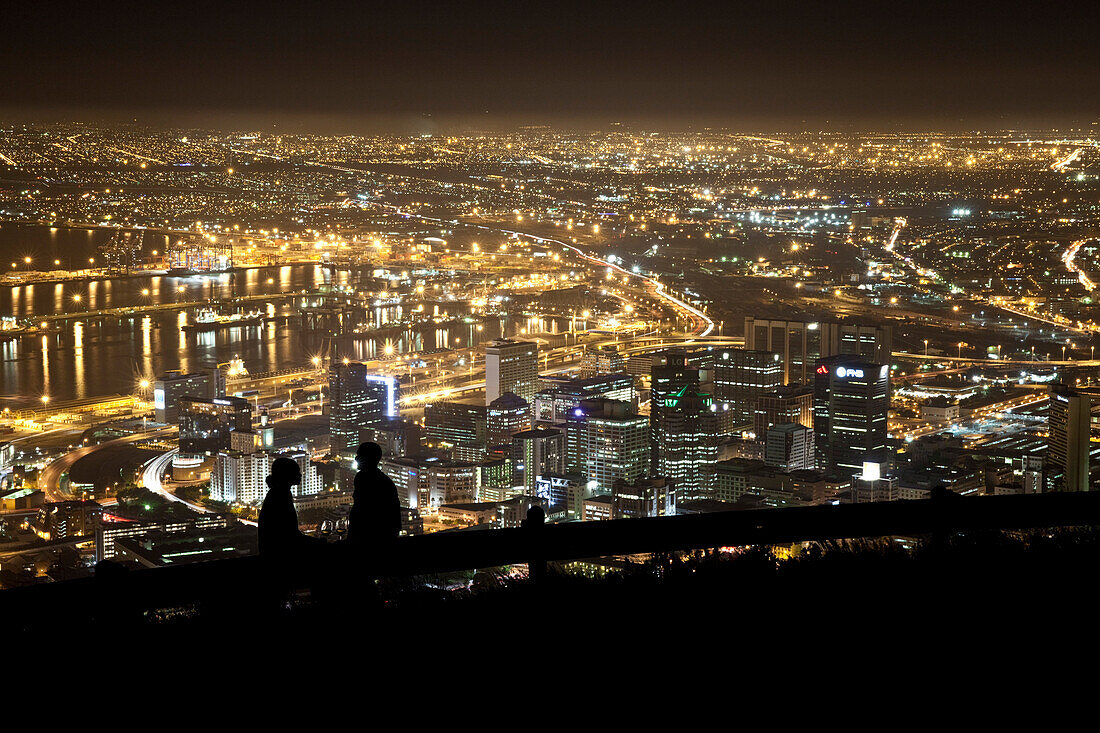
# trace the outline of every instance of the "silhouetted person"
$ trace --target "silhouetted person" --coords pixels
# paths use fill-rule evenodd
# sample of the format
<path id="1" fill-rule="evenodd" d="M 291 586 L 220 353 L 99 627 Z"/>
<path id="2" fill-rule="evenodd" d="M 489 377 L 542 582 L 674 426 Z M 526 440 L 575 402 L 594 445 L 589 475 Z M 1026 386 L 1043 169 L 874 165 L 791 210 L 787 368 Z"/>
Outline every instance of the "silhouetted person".
<path id="1" fill-rule="evenodd" d="M 303 549 L 308 540 L 299 529 L 296 511 L 294 507 L 291 487 L 301 483 L 301 471 L 296 461 L 285 457 L 278 457 L 272 464 L 271 474 L 266 479 L 268 490 L 261 507 L 258 523 L 258 538 L 260 555 L 269 559 L 287 557 Z"/>
<path id="2" fill-rule="evenodd" d="M 348 539 L 361 546 L 377 546 L 387 544 L 398 537 L 401 529 L 401 510 L 395 484 L 377 467 L 382 455 L 380 445 L 367 441 L 359 446 L 356 457 L 358 471 L 354 480 L 354 501 L 349 518 Z"/>

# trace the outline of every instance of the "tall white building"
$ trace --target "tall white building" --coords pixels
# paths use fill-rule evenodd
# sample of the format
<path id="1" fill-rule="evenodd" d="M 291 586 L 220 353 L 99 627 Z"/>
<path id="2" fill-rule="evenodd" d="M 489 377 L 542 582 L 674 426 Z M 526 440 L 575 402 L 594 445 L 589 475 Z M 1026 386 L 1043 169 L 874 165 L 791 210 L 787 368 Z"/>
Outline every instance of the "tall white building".
<path id="1" fill-rule="evenodd" d="M 292 488 L 294 496 L 302 496 L 319 493 L 323 490 L 323 479 L 311 462 L 309 452 L 297 450 L 280 453 L 268 451 L 245 453 L 235 451 L 221 452 L 216 455 L 211 477 L 211 498 L 216 501 L 243 504 L 260 504 L 267 493 L 266 477 L 271 474 L 271 466 L 276 458 L 286 457 L 296 461 L 301 469 L 302 480 L 300 485 Z"/>
<path id="2" fill-rule="evenodd" d="M 511 392 L 530 403 L 534 403 L 534 398 L 539 387 L 538 364 L 538 343 L 505 339 L 497 339 L 486 347 L 485 363 L 486 383 L 486 406 L 507 392 Z"/>

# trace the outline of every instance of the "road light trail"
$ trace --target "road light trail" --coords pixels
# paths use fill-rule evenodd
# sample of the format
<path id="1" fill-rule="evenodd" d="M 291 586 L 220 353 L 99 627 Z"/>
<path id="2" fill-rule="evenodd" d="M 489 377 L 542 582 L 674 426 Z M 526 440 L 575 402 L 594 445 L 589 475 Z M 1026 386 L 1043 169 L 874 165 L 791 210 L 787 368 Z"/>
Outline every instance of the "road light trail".
<path id="1" fill-rule="evenodd" d="M 1089 278 L 1075 263 L 1075 258 L 1078 251 L 1084 244 L 1086 240 L 1081 240 L 1072 243 L 1062 256 L 1062 259 L 1068 271 L 1076 274 L 1081 285 L 1090 292 L 1096 289 L 1096 283 Z"/>

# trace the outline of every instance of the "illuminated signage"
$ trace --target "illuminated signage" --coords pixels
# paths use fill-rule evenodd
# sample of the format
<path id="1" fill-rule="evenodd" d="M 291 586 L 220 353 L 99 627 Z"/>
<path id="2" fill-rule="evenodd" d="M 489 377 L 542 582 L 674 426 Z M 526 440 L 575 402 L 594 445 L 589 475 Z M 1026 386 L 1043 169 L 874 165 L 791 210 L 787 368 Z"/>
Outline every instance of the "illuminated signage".
<path id="1" fill-rule="evenodd" d="M 864 371 L 861 369 L 850 368 L 841 366 L 836 369 L 836 376 L 841 379 L 850 378 L 864 378 Z"/>
<path id="2" fill-rule="evenodd" d="M 156 409 L 161 410 L 165 409 L 166 402 L 165 399 L 165 393 L 164 389 L 158 388 L 154 390 L 154 405 Z"/>

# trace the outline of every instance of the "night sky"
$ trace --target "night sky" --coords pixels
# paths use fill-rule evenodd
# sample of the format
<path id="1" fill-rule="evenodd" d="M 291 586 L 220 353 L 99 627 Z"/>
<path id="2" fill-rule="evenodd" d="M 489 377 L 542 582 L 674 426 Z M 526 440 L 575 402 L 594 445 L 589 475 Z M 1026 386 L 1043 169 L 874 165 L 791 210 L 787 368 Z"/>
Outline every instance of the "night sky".
<path id="1" fill-rule="evenodd" d="M 484 128 L 529 123 L 597 125 L 620 121 L 667 127 L 719 125 L 759 129 L 1010 126 L 1039 124 L 1084 125 L 1100 116 L 1100 61 L 1096 4 L 1032 3 L 681 3 L 533 3 L 516 0 L 506 3 L 346 3 L 324 7 L 319 4 L 22 2 L 6 4 L 0 50 L 0 121 L 133 119 L 158 124 L 259 126 L 357 132 L 376 126 L 408 129 Z"/>

